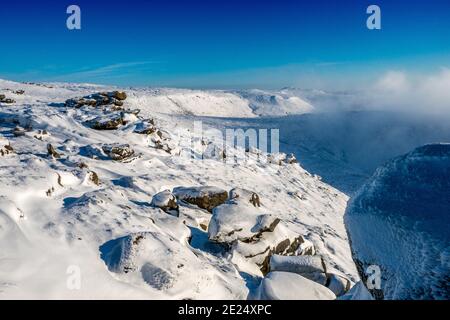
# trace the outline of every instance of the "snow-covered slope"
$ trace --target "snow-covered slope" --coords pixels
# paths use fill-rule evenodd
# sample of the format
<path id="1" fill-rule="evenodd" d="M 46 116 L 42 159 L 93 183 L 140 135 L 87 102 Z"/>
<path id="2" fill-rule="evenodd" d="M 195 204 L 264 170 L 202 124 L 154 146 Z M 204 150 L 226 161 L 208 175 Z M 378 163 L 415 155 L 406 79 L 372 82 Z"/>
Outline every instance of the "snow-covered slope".
<path id="1" fill-rule="evenodd" d="M 362 187 L 351 201 L 346 212 L 345 220 L 351 241 L 354 258 L 357 263 L 360 274 L 364 274 L 369 265 L 378 265 L 381 270 L 381 289 L 373 291 L 378 298 L 393 299 L 450 299 L 449 277 L 450 273 L 450 144 L 431 144 L 418 148 L 406 155 L 396 158 L 378 169 L 372 178 Z"/>
<path id="2" fill-rule="evenodd" d="M 259 286 L 270 252 L 282 254 L 302 254 L 307 251 L 323 257 L 329 271 L 335 270 L 354 282 L 359 279 L 352 260 L 343 222 L 347 196 L 324 183 L 295 163 L 256 161 L 260 155 L 252 154 L 249 161 L 228 164 L 219 159 L 186 159 L 178 152 L 177 133 L 190 131 L 197 116 L 255 117 L 268 112 L 257 112 L 242 95 L 223 92 L 207 92 L 173 89 L 126 89 L 127 99 L 123 100 L 122 94 L 110 92 L 117 89 L 97 85 L 51 84 L 40 85 L 0 81 L 0 94 L 12 99 L 15 103 L 0 103 L 0 147 L 6 151 L 0 154 L 0 298 L 96 298 L 245 299 Z M 251 198 L 258 196 L 255 215 L 276 218 L 270 229 L 263 228 L 237 247 L 209 240 L 207 230 L 212 211 L 201 208 L 205 201 L 219 206 L 216 200 L 198 195 L 198 199 L 183 198 L 163 206 L 164 199 L 175 201 L 170 193 L 177 187 L 190 187 L 211 186 L 208 190 L 230 190 L 236 188 L 250 191 Z M 214 144 L 205 137 L 193 136 L 191 151 L 197 153 Z M 80 100 L 64 101 L 101 92 L 108 92 L 87 97 L 83 106 L 77 104 Z M 244 252 L 257 252 L 261 259 L 247 257 Z M 93 106 L 94 99 L 106 100 L 106 104 Z M 271 250 L 259 252 L 261 244 L 268 244 Z M 292 238 L 288 248 L 279 248 Z M 303 250 L 311 242 L 314 249 Z M 248 203 L 241 206 L 250 211 Z M 240 202 L 230 198 L 231 203 Z"/>
<path id="3" fill-rule="evenodd" d="M 255 89 L 256 90 L 240 91 L 234 92 L 237 94 L 247 101 L 248 101 L 249 106 L 255 114 L 262 116 L 280 116 L 309 113 L 314 111 L 314 107 L 310 103 L 303 99 L 301 95 L 296 95 L 286 91 L 269 92 Z"/>

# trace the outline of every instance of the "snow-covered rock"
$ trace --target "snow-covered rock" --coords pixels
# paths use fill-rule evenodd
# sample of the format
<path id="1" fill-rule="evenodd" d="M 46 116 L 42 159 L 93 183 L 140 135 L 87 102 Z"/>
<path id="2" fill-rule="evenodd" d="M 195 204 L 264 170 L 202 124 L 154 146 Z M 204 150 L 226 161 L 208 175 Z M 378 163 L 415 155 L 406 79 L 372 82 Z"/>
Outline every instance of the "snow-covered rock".
<path id="1" fill-rule="evenodd" d="M 320 256 L 312 256 L 308 255 L 302 256 L 287 256 L 273 255 L 270 259 L 270 271 L 277 271 L 290 272 L 298 274 L 308 279 L 316 282 L 322 285 L 326 285 L 327 281 L 326 269 L 325 264 L 323 260 Z"/>
<path id="2" fill-rule="evenodd" d="M 339 297 L 338 300 L 374 300 L 372 296 L 365 286 L 362 281 L 360 281 L 354 285 L 347 293 Z"/>
<path id="3" fill-rule="evenodd" d="M 11 146 L 9 141 L 6 139 L 0 136 L 0 156 L 5 156 L 13 153 L 14 151 L 13 147 Z"/>
<path id="4" fill-rule="evenodd" d="M 345 220 L 351 242 L 353 256 L 362 279 L 366 281 L 368 267 L 372 265 L 378 266 L 381 272 L 381 288 L 373 287 L 372 293 L 376 298 L 395 299 L 450 299 L 450 290 L 448 278 L 450 274 L 450 235 L 449 231 L 450 217 L 450 144 L 434 144 L 420 147 L 406 155 L 398 157 L 379 168 L 370 180 L 358 192 L 352 199 L 347 209 Z"/>
<path id="5" fill-rule="evenodd" d="M 249 262 L 256 264 L 263 274 L 269 273 L 269 263 L 272 255 L 295 255 L 303 252 L 304 248 L 308 247 L 312 247 L 314 245 L 300 235 L 291 231 L 280 222 L 272 232 L 262 232 L 259 236 L 254 238 L 253 241 L 237 241 L 233 244 L 232 251 L 234 256 L 239 255 L 245 258 Z"/>
<path id="6" fill-rule="evenodd" d="M 246 204 L 250 203 L 254 206 L 256 207 L 260 207 L 261 205 L 261 201 L 259 195 L 255 192 L 246 189 L 238 188 L 234 188 L 230 191 L 229 195 L 229 199 L 234 201 L 238 203 L 242 203 Z"/>
<path id="7" fill-rule="evenodd" d="M 210 222 L 208 230 L 209 239 L 213 241 L 225 243 L 231 243 L 237 240 L 248 242 L 256 241 L 263 232 L 272 232 L 281 220 L 270 214 L 263 213 L 261 210 L 249 204 L 247 205 L 239 204 L 233 200 L 213 209 L 213 215 Z"/>
<path id="8" fill-rule="evenodd" d="M 327 288 L 298 274 L 286 272 L 270 272 L 262 281 L 258 289 L 258 292 L 256 298 L 263 300 L 332 300 L 336 299 L 334 293 Z"/>
<path id="9" fill-rule="evenodd" d="M 327 273 L 327 282 L 328 282 L 327 286 L 338 297 L 343 295 L 347 293 L 350 289 L 352 285 L 350 280 L 348 278 L 341 274 L 331 273 Z"/>
<path id="10" fill-rule="evenodd" d="M 270 271 L 280 271 L 291 272 L 299 274 L 320 273 L 326 273 L 326 269 L 323 260 L 320 256 L 312 256 L 308 255 L 302 256 L 288 256 L 272 255 L 270 262 Z"/>
<path id="11" fill-rule="evenodd" d="M 93 119 L 88 121 L 87 124 L 92 128 L 96 130 L 115 130 L 126 123 L 126 121 L 125 121 L 122 113 L 116 113 L 114 114 L 110 114 L 99 116 Z"/>
<path id="12" fill-rule="evenodd" d="M 214 208 L 222 204 L 227 200 L 228 196 L 228 191 L 224 190 L 217 187 L 209 186 L 203 186 L 199 187 L 180 187 L 174 188 L 173 192 L 176 197 L 180 200 L 196 205 L 201 208 L 207 210 L 211 212 Z"/>
<path id="13" fill-rule="evenodd" d="M 179 208 L 176 197 L 169 191 L 171 190 L 165 190 L 160 192 L 153 196 L 151 203 L 151 205 L 157 207 L 170 214 L 177 216 L 179 215 Z"/>
<path id="14" fill-rule="evenodd" d="M 135 151 L 127 144 L 119 145 L 121 144 L 110 144 L 106 145 L 103 145 L 102 148 L 103 152 L 109 156 L 112 160 L 119 161 L 123 161 L 131 157 L 135 154 Z"/>

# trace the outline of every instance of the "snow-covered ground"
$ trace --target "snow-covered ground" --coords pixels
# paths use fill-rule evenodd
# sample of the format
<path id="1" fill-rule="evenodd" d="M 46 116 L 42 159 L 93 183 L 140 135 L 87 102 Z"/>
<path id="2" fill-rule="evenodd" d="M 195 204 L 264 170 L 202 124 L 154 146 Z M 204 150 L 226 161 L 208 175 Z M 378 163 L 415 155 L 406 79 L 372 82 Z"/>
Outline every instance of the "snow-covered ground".
<path id="1" fill-rule="evenodd" d="M 362 197 L 366 189 L 381 185 L 363 184 L 381 163 L 425 143 L 450 141 L 450 128 L 444 120 L 428 119 L 385 112 L 323 112 L 323 106 L 337 99 L 343 104 L 353 101 L 351 94 L 289 88 L 278 91 L 245 90 L 236 91 L 140 88 L 119 88 L 88 84 L 49 83 L 44 84 L 18 83 L 0 79 L 0 298 L 78 299 L 83 298 L 115 299 L 369 299 L 370 295 L 361 283 L 352 255 L 344 223 L 344 215 L 349 197 L 363 185 L 356 197 Z M 222 133 L 229 129 L 279 130 L 280 153 L 252 148 L 224 148 Z M 372 251 L 363 244 L 375 244 L 360 236 L 362 240 L 351 248 L 366 258 Z M 449 260 L 445 249 L 441 261 Z M 370 181 L 378 181 L 380 171 Z M 204 131 L 197 132 L 199 121 Z M 354 230 L 365 227 L 355 223 Z"/>
<path id="2" fill-rule="evenodd" d="M 342 219 L 348 197 L 305 170 L 297 163 L 286 160 L 282 155 L 263 155 L 252 151 L 245 162 L 226 163 L 221 159 L 184 159 L 177 146 L 177 133 L 193 129 L 193 122 L 201 117 L 254 118 L 263 115 L 280 116 L 292 113 L 299 114 L 312 111 L 312 106 L 298 97 L 254 91 L 243 93 L 170 89 L 123 89 L 129 97 L 100 107 L 88 106 L 79 107 L 64 101 L 100 92 L 110 92 L 118 89 L 86 84 L 28 84 L 0 81 L 0 93 L 16 102 L 0 104 L 0 146 L 13 151 L 0 153 L 0 298 L 201 299 L 241 299 L 265 296 L 259 284 L 267 270 L 267 260 L 273 252 L 284 255 L 311 254 L 321 257 L 326 265 L 326 276 L 341 275 L 352 284 L 358 280 Z M 242 218 L 242 237 L 230 242 L 224 238 L 208 239 L 208 227 L 211 216 L 227 210 L 227 206 L 239 208 L 234 223 Z M 192 152 L 200 152 L 216 143 L 194 134 Z M 334 297 L 334 293 L 323 285 L 310 284 L 311 289 L 322 285 L 324 293 L 299 293 L 298 297 Z M 177 187 L 191 188 L 192 193 L 176 194 Z M 281 286 L 273 282 L 284 277 L 270 276 L 270 287 Z M 220 197 L 221 190 L 230 195 L 228 200 Z M 273 160 L 257 161 L 262 155 Z M 228 159 L 233 156 L 232 150 L 226 150 Z M 227 228 L 227 221 L 220 220 L 223 228 Z M 195 187 L 208 186 L 207 192 Z M 115 130 L 98 130 L 107 127 Z"/>

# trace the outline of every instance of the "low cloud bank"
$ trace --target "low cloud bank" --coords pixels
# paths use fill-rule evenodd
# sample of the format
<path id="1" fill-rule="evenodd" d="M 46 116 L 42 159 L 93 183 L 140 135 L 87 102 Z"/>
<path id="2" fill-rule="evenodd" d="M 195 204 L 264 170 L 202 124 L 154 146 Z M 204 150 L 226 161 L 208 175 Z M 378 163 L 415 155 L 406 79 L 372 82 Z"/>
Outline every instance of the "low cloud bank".
<path id="1" fill-rule="evenodd" d="M 399 71 L 390 71 L 380 78 L 368 93 L 366 98 L 370 108 L 377 109 L 377 108 L 398 111 L 403 111 L 425 113 L 450 115 L 450 69 L 445 68 L 439 72 L 431 75 L 415 76 Z"/>
<path id="2" fill-rule="evenodd" d="M 441 116 L 444 115 L 450 117 L 450 68 L 444 68 L 435 73 L 418 75 L 400 71 L 388 71 L 372 83 L 357 91 L 352 90 L 335 92 L 331 91 L 321 91 L 307 92 L 302 95 L 319 111 L 323 112 L 332 111 L 365 111 L 372 110 L 383 111 L 404 112 L 412 114 L 424 114 Z"/>

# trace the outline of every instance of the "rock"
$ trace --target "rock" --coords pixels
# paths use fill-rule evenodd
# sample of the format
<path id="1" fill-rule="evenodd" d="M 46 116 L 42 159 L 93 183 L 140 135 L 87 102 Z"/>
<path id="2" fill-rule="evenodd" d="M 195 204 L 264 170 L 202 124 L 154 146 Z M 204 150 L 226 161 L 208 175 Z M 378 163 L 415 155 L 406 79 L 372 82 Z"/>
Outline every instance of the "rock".
<path id="1" fill-rule="evenodd" d="M 91 128 L 97 130 L 115 130 L 119 128 L 119 126 L 127 124 L 125 120 L 124 122 L 123 116 L 122 114 L 118 115 L 119 114 L 112 114 L 114 115 L 101 116 L 94 119 L 89 122 L 88 123 Z"/>
<path id="2" fill-rule="evenodd" d="M 26 130 L 23 128 L 16 126 L 18 127 L 15 127 L 13 131 L 13 135 L 16 137 L 21 137 L 26 135 Z"/>
<path id="3" fill-rule="evenodd" d="M 295 273 L 301 275 L 306 278 L 310 280 L 314 281 L 322 285 L 326 285 L 327 281 L 326 269 L 325 264 L 323 260 L 320 256 L 287 256 L 273 255 L 270 259 L 270 271 L 279 271 Z"/>
<path id="4" fill-rule="evenodd" d="M 54 158 L 57 159 L 61 158 L 61 156 L 51 144 L 48 144 L 47 147 L 47 151 L 49 156 Z"/>
<path id="5" fill-rule="evenodd" d="M 10 104 L 15 103 L 16 101 L 10 98 L 6 98 L 6 96 L 2 94 L 1 96 L 0 94 L 0 101 L 1 103 Z"/>
<path id="6" fill-rule="evenodd" d="M 68 99 L 65 103 L 65 107 L 71 107 L 80 108 L 84 106 L 98 107 L 111 105 L 118 106 L 123 106 L 123 102 L 127 97 L 126 92 L 114 91 L 112 92 L 102 92 L 96 93 L 80 98 L 76 98 Z"/>
<path id="7" fill-rule="evenodd" d="M 22 95 L 26 92 L 23 90 L 17 90 L 13 92 L 18 95 Z"/>
<path id="8" fill-rule="evenodd" d="M 258 194 L 252 191 L 240 188 L 235 188 L 230 191 L 229 199 L 238 202 L 242 201 L 246 203 L 250 203 L 254 206 L 256 207 L 260 207 L 261 203 L 260 198 Z"/>
<path id="9" fill-rule="evenodd" d="M 228 192 L 222 189 L 216 187 L 208 186 L 203 186 L 199 187 L 178 187 L 173 190 L 174 195 L 180 200 L 196 205 L 201 208 L 207 210 L 211 212 L 216 207 L 224 203 L 228 198 Z"/>
<path id="10" fill-rule="evenodd" d="M 348 233 L 354 260 L 363 283 L 367 283 L 368 276 L 380 270 L 380 286 L 369 288 L 372 295 L 377 299 L 413 299 L 450 299 L 449 277 L 450 273 L 450 234 L 449 230 L 450 220 L 450 143 L 422 146 L 405 155 L 395 158 L 377 169 L 373 176 L 356 193 L 348 204 L 344 219 Z M 368 271 L 369 266 L 372 270 Z"/>
<path id="11" fill-rule="evenodd" d="M 118 144 L 115 144 L 111 145 L 106 145 L 102 146 L 102 150 L 113 160 L 118 161 L 122 161 L 127 159 L 131 157 L 135 154 L 134 150 L 127 144 L 120 145 Z"/>
<path id="12" fill-rule="evenodd" d="M 10 142 L 4 138 L 3 139 L 0 135 L 0 156 L 5 156 L 14 153 L 14 150 L 10 144 Z"/>
<path id="13" fill-rule="evenodd" d="M 179 206 L 178 206 L 176 197 L 168 190 L 165 190 L 153 196 L 151 204 L 152 206 L 157 207 L 170 214 L 175 216 L 179 216 Z"/>
<path id="14" fill-rule="evenodd" d="M 100 181 L 97 173 L 93 171 L 92 171 L 90 172 L 89 173 L 89 181 L 90 181 L 96 185 L 100 185 Z"/>
<path id="15" fill-rule="evenodd" d="M 207 148 L 203 151 L 202 158 L 205 159 L 209 159 L 221 161 L 225 160 L 227 158 L 226 151 L 223 147 L 218 146 L 218 145 L 213 143 L 209 143 L 206 147 Z"/>
<path id="16" fill-rule="evenodd" d="M 262 273 L 263 275 L 269 273 L 269 263 L 272 255 L 285 255 L 289 256 L 298 254 L 299 250 L 302 245 L 312 245 L 309 241 L 285 227 L 281 222 L 272 232 L 263 232 L 258 237 L 254 237 L 251 241 L 238 241 L 234 242 L 232 248 L 233 256 L 238 255 L 243 257 L 248 261 L 256 264 Z"/>
<path id="17" fill-rule="evenodd" d="M 272 232 L 281 220 L 269 214 L 264 214 L 261 210 L 251 205 L 243 205 L 232 200 L 215 208 L 208 229 L 208 235 L 210 240 L 225 243 L 231 243 L 237 240 L 245 242 L 254 242 L 265 232 Z"/>
<path id="18" fill-rule="evenodd" d="M 176 142 L 172 141 L 171 138 L 170 134 L 167 132 L 154 127 L 149 126 L 141 133 L 147 134 L 151 142 L 156 149 L 162 150 L 170 154 L 176 154 L 177 150 L 179 150 L 179 146 L 177 146 Z"/>
<path id="19" fill-rule="evenodd" d="M 144 121 L 143 121 L 136 125 L 134 132 L 139 134 L 150 135 L 158 132 L 159 130 L 156 126 L 153 119 L 148 120 Z M 162 135 L 160 132 L 158 135 L 160 139 Z"/>
<path id="20" fill-rule="evenodd" d="M 342 296 L 339 297 L 338 300 L 363 300 L 365 301 L 370 300 L 374 300 L 374 299 L 363 283 L 364 282 L 360 281 L 354 285 L 347 293 Z"/>
<path id="21" fill-rule="evenodd" d="M 271 272 L 262 280 L 257 293 L 256 298 L 260 300 L 333 300 L 337 298 L 331 290 L 298 274 L 285 272 L 279 272 Z"/>
<path id="22" fill-rule="evenodd" d="M 291 153 L 292 154 L 287 155 L 285 162 L 288 164 L 293 164 L 298 163 L 298 161 L 295 156 L 295 155 Z"/>
<path id="23" fill-rule="evenodd" d="M 328 273 L 327 276 L 327 287 L 338 297 L 343 295 L 347 293 L 350 289 L 351 285 L 351 281 L 346 277 L 342 275 L 333 273 Z"/>
<path id="24" fill-rule="evenodd" d="M 114 100 L 113 102 L 114 106 L 121 107 L 124 105 L 124 102 L 119 100 Z M 118 109 L 120 109 L 119 107 Z"/>
<path id="25" fill-rule="evenodd" d="M 286 154 L 282 153 L 272 153 L 267 156 L 267 162 L 273 164 L 275 164 L 281 166 L 285 163 L 286 159 Z"/>
<path id="26" fill-rule="evenodd" d="M 318 273 L 326 273 L 326 269 L 325 264 L 323 260 L 320 256 L 287 256 L 273 255 L 270 260 L 270 271 L 280 271 L 291 272 L 299 274 Z"/>
<path id="27" fill-rule="evenodd" d="M 125 92 L 119 91 L 114 91 L 112 94 L 113 97 L 118 100 L 122 101 L 127 99 L 127 94 Z"/>

